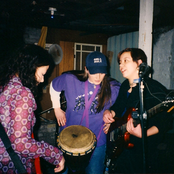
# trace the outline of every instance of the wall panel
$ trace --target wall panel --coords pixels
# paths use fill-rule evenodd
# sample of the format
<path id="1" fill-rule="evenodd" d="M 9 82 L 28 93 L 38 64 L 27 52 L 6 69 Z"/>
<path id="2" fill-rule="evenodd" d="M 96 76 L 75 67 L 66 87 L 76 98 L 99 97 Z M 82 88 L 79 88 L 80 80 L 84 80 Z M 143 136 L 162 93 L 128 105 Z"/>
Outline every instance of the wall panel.
<path id="1" fill-rule="evenodd" d="M 115 36 L 108 38 L 107 45 L 107 51 L 111 51 L 113 52 L 113 56 L 111 66 L 111 71 L 110 69 L 111 74 L 111 78 L 112 77 L 116 79 L 121 82 L 125 81 L 124 80 L 121 73 L 120 74 L 119 66 L 117 62 L 117 54 L 122 50 L 128 47 L 138 47 L 138 31 L 136 32 L 128 33 Z"/>
<path id="2" fill-rule="evenodd" d="M 59 65 L 59 69 L 58 73 L 59 71 L 58 75 L 61 75 L 61 73 L 69 70 L 73 70 L 74 68 L 74 42 L 70 42 L 60 41 L 60 45 L 62 49 L 63 53 L 63 58 Z"/>

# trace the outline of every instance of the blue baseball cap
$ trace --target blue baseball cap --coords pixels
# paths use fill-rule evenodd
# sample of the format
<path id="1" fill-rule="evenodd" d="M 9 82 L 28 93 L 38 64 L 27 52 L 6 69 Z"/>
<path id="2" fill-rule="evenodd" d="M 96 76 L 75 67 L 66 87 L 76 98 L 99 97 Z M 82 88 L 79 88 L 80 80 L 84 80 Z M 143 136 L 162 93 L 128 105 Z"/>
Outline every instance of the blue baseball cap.
<path id="1" fill-rule="evenodd" d="M 87 55 L 86 60 L 86 66 L 90 73 L 91 74 L 102 73 L 107 74 L 108 72 L 108 66 L 106 56 L 100 52 L 96 51 L 93 52 Z"/>

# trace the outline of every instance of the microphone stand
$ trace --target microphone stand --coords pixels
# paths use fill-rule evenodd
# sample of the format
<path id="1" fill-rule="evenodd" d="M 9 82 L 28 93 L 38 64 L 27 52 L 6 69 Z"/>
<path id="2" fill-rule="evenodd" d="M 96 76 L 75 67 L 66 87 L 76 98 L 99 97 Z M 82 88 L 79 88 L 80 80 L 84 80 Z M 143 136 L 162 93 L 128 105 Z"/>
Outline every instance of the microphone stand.
<path id="1" fill-rule="evenodd" d="M 146 173 L 146 155 L 145 157 L 146 151 L 146 146 L 145 148 L 147 135 L 146 128 L 147 113 L 144 110 L 143 94 L 144 89 L 143 80 L 143 74 L 141 70 L 139 73 L 140 80 L 139 78 L 139 90 L 140 106 L 140 119 L 142 131 L 142 142 L 143 158 L 143 173 Z"/>

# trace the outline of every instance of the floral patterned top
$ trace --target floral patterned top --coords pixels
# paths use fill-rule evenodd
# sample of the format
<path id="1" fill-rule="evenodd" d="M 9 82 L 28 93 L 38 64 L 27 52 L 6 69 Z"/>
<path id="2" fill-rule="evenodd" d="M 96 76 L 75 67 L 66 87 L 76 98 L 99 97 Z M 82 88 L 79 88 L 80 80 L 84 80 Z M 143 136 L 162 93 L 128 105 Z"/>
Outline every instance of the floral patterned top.
<path id="1" fill-rule="evenodd" d="M 21 80 L 17 77 L 13 77 L 6 86 L 3 91 L 0 91 L 0 121 L 4 128 L 12 144 L 12 147 L 16 153 L 17 153 L 25 167 L 28 173 L 33 173 L 34 169 L 32 159 L 39 157 L 43 158 L 54 165 L 58 165 L 62 158 L 62 152 L 58 148 L 51 145 L 43 141 L 39 142 L 32 138 L 31 137 L 32 132 L 34 124 L 35 124 L 36 120 L 34 113 L 37 107 L 34 97 L 30 90 L 22 85 Z M 5 148 L 0 137 L 0 173 L 17 173 L 13 163 L 8 153 Z"/>

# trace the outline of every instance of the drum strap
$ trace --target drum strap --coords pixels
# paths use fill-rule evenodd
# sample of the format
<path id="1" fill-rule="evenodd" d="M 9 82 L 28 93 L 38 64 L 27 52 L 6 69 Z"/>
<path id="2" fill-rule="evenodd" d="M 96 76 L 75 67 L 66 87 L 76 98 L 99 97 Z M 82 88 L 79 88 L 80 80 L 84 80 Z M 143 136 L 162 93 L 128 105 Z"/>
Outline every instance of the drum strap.
<path id="1" fill-rule="evenodd" d="M 86 118 L 86 127 L 89 128 L 89 121 L 88 110 L 93 100 L 96 95 L 99 88 L 99 85 L 97 85 L 90 99 L 89 100 L 88 102 L 88 79 L 85 83 L 85 110 L 84 110 L 82 118 L 80 124 L 81 125 L 84 118 L 85 116 Z"/>
<path id="2" fill-rule="evenodd" d="M 97 85 L 90 99 L 89 100 L 88 102 L 88 81 L 86 81 L 85 84 L 85 110 L 84 110 L 82 118 L 80 124 L 81 125 L 84 118 L 85 116 L 86 118 L 86 127 L 89 128 L 89 119 L 88 110 L 93 100 L 96 95 L 99 88 L 99 85 Z M 104 121 L 99 132 L 98 137 L 97 135 L 97 140 L 98 140 L 101 134 L 101 132 L 103 127 Z"/>
<path id="3" fill-rule="evenodd" d="M 84 118 L 85 116 L 86 118 L 86 127 L 89 128 L 89 119 L 88 110 L 93 100 L 96 95 L 99 88 L 99 85 L 97 85 L 89 101 L 88 100 L 88 79 L 85 83 L 85 110 L 84 110 L 82 118 L 80 124 L 81 125 Z M 97 142 L 101 134 L 104 122 L 103 123 L 101 126 L 99 133 L 97 137 Z M 92 152 L 92 155 L 90 159 L 92 158 L 93 154 Z"/>

